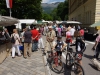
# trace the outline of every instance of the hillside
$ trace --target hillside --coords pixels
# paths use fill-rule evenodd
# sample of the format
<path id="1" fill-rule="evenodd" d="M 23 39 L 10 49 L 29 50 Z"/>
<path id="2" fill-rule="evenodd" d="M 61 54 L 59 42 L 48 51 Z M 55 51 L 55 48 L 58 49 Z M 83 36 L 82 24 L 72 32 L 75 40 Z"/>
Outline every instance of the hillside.
<path id="1" fill-rule="evenodd" d="M 51 4 L 47 3 L 41 3 L 42 9 L 43 7 L 44 12 L 49 13 L 55 8 L 57 7 L 59 3 L 60 3 L 62 2 L 58 2 L 54 3 L 49 3 Z"/>

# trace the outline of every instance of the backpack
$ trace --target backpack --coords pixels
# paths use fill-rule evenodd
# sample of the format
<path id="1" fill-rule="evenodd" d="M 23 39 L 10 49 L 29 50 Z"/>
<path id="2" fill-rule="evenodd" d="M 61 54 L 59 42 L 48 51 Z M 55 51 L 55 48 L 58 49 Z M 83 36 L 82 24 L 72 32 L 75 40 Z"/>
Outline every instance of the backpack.
<path id="1" fill-rule="evenodd" d="M 83 42 L 82 37 L 77 37 L 76 40 L 76 51 L 79 52 L 84 52 L 86 49 L 85 42 Z"/>
<path id="2" fill-rule="evenodd" d="M 13 35 L 12 34 L 11 43 L 15 43 L 16 40 L 15 39 Z"/>
<path id="3" fill-rule="evenodd" d="M 57 41 L 59 40 L 56 41 L 57 43 L 56 47 L 55 47 L 57 51 L 60 51 L 63 44 L 64 44 L 63 41 Z"/>

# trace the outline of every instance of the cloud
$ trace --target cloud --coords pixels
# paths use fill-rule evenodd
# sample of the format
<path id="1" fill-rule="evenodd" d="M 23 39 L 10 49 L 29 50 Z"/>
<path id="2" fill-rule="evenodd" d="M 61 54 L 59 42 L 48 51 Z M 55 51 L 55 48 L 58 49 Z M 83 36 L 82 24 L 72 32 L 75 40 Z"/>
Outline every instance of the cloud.
<path id="1" fill-rule="evenodd" d="M 42 0 L 42 3 L 47 3 L 51 0 Z"/>
<path id="2" fill-rule="evenodd" d="M 51 3 L 58 2 L 62 2 L 66 0 L 42 0 L 42 3 Z"/>

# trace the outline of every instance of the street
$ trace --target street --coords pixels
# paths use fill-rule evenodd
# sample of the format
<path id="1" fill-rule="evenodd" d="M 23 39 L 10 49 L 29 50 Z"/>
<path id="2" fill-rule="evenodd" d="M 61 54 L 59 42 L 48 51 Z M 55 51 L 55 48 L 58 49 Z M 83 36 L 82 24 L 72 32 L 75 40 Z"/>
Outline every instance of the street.
<path id="1" fill-rule="evenodd" d="M 85 73 L 85 75 L 100 75 L 100 71 L 99 71 L 92 65 L 91 58 L 92 60 L 93 56 L 95 53 L 92 49 L 92 48 L 94 44 L 94 42 L 86 41 L 85 40 L 86 46 L 86 52 L 85 50 L 82 60 L 83 58 L 82 63 L 82 65 L 84 69 Z M 57 74 L 55 73 L 51 70 L 50 69 L 51 75 L 70 75 L 68 71 L 65 70 L 65 73 Z M 62 60 L 65 64 L 66 55 L 66 52 L 63 52 L 62 57 L 63 57 Z M 75 51 L 75 47 L 73 47 L 74 52 Z M 63 36 L 63 41 L 65 39 Z M 45 39 L 45 37 L 42 38 Z M 100 56 L 99 55 L 99 57 L 100 57 Z"/>
<path id="2" fill-rule="evenodd" d="M 32 51 L 32 56 L 26 59 L 23 58 L 23 56 L 19 57 L 17 55 L 15 59 L 13 59 L 11 58 L 11 54 L 9 54 L 9 55 L 5 60 L 0 66 L 0 75 L 70 75 L 70 73 L 69 69 L 64 68 L 65 70 L 65 72 L 64 73 L 58 74 L 54 72 L 50 69 L 48 65 L 46 65 L 47 63 L 47 57 L 42 55 L 42 53 L 40 49 L 39 51 L 33 52 Z M 94 53 L 95 52 L 90 49 L 93 47 L 94 43 L 95 42 L 85 41 L 86 43 L 86 47 L 87 47 L 85 52 L 84 53 L 82 62 L 84 63 L 82 63 L 85 73 L 85 75 L 100 75 L 100 71 L 97 70 L 92 64 L 91 60 L 93 57 Z M 66 53 L 66 52 L 63 52 L 62 56 L 62 60 L 65 65 Z M 44 35 L 43 38 L 45 44 L 46 39 Z M 75 47 L 73 47 L 73 48 L 75 52 Z M 73 74 L 71 73 L 71 75 L 75 75 Z M 64 41 L 64 36 L 63 39 Z M 100 59 L 100 56 L 99 57 Z"/>

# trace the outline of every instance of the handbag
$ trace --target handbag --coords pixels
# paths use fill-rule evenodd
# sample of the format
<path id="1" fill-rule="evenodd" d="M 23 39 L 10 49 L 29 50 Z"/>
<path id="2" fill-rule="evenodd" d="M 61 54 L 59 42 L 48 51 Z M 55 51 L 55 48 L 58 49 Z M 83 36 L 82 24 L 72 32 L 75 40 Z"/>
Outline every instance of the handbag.
<path id="1" fill-rule="evenodd" d="M 22 45 L 20 45 L 19 48 L 20 50 L 24 50 L 24 46 Z"/>

